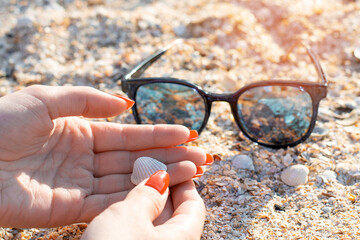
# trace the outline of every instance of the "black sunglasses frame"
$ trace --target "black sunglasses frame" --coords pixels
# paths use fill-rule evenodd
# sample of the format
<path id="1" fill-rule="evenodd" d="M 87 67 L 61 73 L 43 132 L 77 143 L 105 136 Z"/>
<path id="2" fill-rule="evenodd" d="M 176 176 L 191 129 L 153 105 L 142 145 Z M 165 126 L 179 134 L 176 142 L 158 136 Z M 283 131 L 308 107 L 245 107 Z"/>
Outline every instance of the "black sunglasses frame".
<path id="1" fill-rule="evenodd" d="M 211 93 L 206 91 L 199 86 L 185 80 L 174 78 L 165 77 L 151 78 L 139 78 L 146 69 L 166 52 L 172 45 L 158 51 L 142 61 L 131 70 L 122 78 L 116 76 L 112 77 L 114 81 L 121 80 L 121 86 L 123 91 L 132 99 L 136 99 L 136 94 L 139 87 L 146 84 L 157 83 L 171 83 L 185 86 L 197 91 L 202 98 L 205 104 L 205 114 L 203 122 L 201 126 L 198 130 L 199 135 L 205 127 L 208 121 L 210 114 L 213 101 L 223 101 L 229 103 L 236 123 L 242 132 L 251 140 L 261 145 L 273 148 L 281 148 L 292 147 L 306 140 L 311 134 L 315 126 L 317 117 L 319 104 L 322 99 L 326 97 L 327 93 L 327 81 L 324 73 L 318 61 L 310 48 L 305 45 L 301 42 L 296 42 L 289 50 L 282 60 L 284 61 L 288 55 L 296 46 L 300 44 L 305 47 L 316 69 L 321 80 L 321 83 L 306 82 L 293 80 L 269 80 L 252 83 L 245 86 L 233 93 L 225 94 Z M 241 94 L 253 88 L 262 87 L 266 86 L 286 86 L 300 88 L 307 92 L 311 96 L 313 110 L 310 125 L 306 133 L 301 138 L 294 142 L 290 142 L 286 144 L 268 144 L 260 142 L 256 139 L 250 136 L 247 131 L 241 123 L 238 111 L 237 101 Z M 132 112 L 138 125 L 142 123 L 137 109 L 136 101 Z"/>

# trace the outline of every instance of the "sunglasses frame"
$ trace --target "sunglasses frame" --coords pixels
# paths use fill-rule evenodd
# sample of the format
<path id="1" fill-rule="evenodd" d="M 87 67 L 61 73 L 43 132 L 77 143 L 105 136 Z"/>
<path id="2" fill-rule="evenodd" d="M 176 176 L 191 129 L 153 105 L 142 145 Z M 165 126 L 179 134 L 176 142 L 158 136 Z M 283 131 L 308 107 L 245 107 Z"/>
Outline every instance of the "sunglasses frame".
<path id="1" fill-rule="evenodd" d="M 173 44 L 161 49 L 142 61 L 126 74 L 124 77 L 114 76 L 112 80 L 116 81 L 121 80 L 121 86 L 123 91 L 132 99 L 136 99 L 136 93 L 140 86 L 153 83 L 171 83 L 185 86 L 197 91 L 202 98 L 205 104 L 205 114 L 203 122 L 201 126 L 197 131 L 200 134 L 207 124 L 211 111 L 212 103 L 216 101 L 223 101 L 229 103 L 236 123 L 242 132 L 251 140 L 261 145 L 273 148 L 283 148 L 292 147 L 306 140 L 311 134 L 315 126 L 317 117 L 319 104 L 322 99 L 326 97 L 327 93 L 327 80 L 320 64 L 315 55 L 310 48 L 301 42 L 297 42 L 291 46 L 291 47 L 281 61 L 286 61 L 289 54 L 294 48 L 300 44 L 307 50 L 307 52 L 315 66 L 321 81 L 320 83 L 308 82 L 292 80 L 273 80 L 259 81 L 246 85 L 235 92 L 227 94 L 209 93 L 199 86 L 188 81 L 180 79 L 167 77 L 147 78 L 139 78 L 146 69 L 166 52 Z M 312 116 L 310 124 L 306 133 L 301 138 L 296 141 L 283 144 L 269 144 L 260 142 L 255 138 L 250 136 L 240 120 L 237 103 L 240 96 L 245 92 L 251 89 L 266 86 L 286 86 L 299 88 L 304 90 L 310 95 L 312 102 Z M 141 120 L 137 109 L 137 105 L 135 101 L 133 112 L 135 120 L 138 124 L 141 124 Z"/>

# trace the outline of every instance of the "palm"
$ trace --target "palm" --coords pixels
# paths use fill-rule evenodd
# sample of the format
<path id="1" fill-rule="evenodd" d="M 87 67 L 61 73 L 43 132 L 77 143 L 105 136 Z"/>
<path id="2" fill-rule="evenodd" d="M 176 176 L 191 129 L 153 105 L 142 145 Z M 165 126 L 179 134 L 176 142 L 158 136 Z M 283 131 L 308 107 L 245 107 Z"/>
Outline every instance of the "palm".
<path id="1" fill-rule="evenodd" d="M 61 221 L 65 218 L 67 223 L 78 222 L 81 216 L 80 212 L 86 203 L 87 197 L 92 195 L 95 191 L 94 186 L 94 157 L 92 136 L 90 126 L 86 121 L 72 118 L 55 122 L 55 130 L 43 144 L 39 149 L 32 149 L 35 153 L 29 156 L 25 156 L 12 162 L 2 162 L 2 170 L 9 173 L 6 181 L 2 184 L 8 186 L 2 190 L 2 195 L 7 196 L 1 203 L 0 209 L 6 209 L 6 213 L 14 217 L 21 216 L 25 225 L 30 225 L 34 219 L 38 219 L 38 224 L 44 226 L 55 226 L 61 224 L 57 219 L 62 215 Z M 11 219 L 12 223 L 18 221 L 18 219 Z M 81 134 L 78 129 L 82 129 Z M 29 213 L 25 215 L 22 213 Z"/>
<path id="2" fill-rule="evenodd" d="M 0 132 L 0 168 L 0 214 L 2 218 L 0 222 L 6 220 L 2 225 L 24 227 L 34 226 L 45 227 L 63 225 L 78 222 L 89 221 L 111 204 L 123 199 L 133 186 L 130 181 L 133 161 L 139 156 L 146 154 L 157 158 L 169 164 L 169 173 L 173 172 L 172 184 L 176 184 L 194 174 L 192 164 L 185 164 L 179 174 L 175 170 L 179 168 L 178 162 L 185 159 L 191 160 L 198 165 L 202 164 L 205 158 L 204 153 L 196 149 L 191 150 L 183 148 L 162 148 L 179 144 L 187 140 L 188 130 L 183 128 L 176 127 L 168 128 L 164 126 L 155 127 L 151 126 L 136 127 L 131 125 L 125 126 L 119 124 L 91 122 L 75 117 L 60 118 L 65 115 L 79 114 L 74 113 L 52 112 L 42 99 L 35 110 L 30 108 L 37 102 L 27 96 L 22 96 L 20 100 L 13 100 L 12 105 L 31 110 L 25 111 L 6 112 L 6 102 L 0 102 L 0 112 L 2 106 L 5 113 L 5 120 L 9 115 L 13 121 L 5 121 L 6 131 Z M 90 98 L 85 101 L 94 110 L 85 111 L 89 106 L 80 108 L 80 114 L 89 117 L 104 117 L 118 114 L 125 109 L 122 102 L 111 103 L 118 106 L 108 107 L 107 112 L 98 110 L 105 104 L 109 105 L 109 98 L 113 100 L 113 96 L 101 96 L 94 100 L 101 106 L 91 103 Z M 166 136 L 171 137 L 170 141 Z M 90 93 L 95 95 L 100 93 Z"/>

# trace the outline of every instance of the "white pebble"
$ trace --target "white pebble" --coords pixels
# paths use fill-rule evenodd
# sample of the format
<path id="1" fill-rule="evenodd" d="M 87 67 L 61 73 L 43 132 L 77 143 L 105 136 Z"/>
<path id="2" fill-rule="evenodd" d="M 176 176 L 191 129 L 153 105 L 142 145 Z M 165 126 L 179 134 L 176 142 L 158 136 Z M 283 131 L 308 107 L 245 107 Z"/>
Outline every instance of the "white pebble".
<path id="1" fill-rule="evenodd" d="M 173 28 L 174 33 L 178 36 L 181 36 L 185 34 L 187 29 L 185 25 L 179 25 Z"/>
<path id="2" fill-rule="evenodd" d="M 356 59 L 356 60 L 360 61 L 360 47 L 356 47 L 358 48 L 355 48 L 354 53 L 353 51 L 354 56 Z"/>
<path id="3" fill-rule="evenodd" d="M 283 161 L 283 163 L 286 167 L 290 166 L 293 161 L 293 159 L 289 153 L 287 153 L 283 158 L 282 163 Z"/>
<path id="4" fill-rule="evenodd" d="M 336 178 L 337 176 L 335 172 L 330 170 L 327 170 L 325 171 L 319 175 L 318 175 L 316 179 L 317 183 L 322 184 L 322 183 L 326 183 L 330 181 L 336 181 Z"/>
<path id="5" fill-rule="evenodd" d="M 329 213 L 331 210 L 331 208 L 329 207 L 326 207 L 322 208 L 322 211 L 325 213 Z"/>
<path id="6" fill-rule="evenodd" d="M 331 197 L 328 199 L 328 203 L 332 205 L 336 202 L 336 198 L 335 197 Z"/>
<path id="7" fill-rule="evenodd" d="M 19 18 L 16 25 L 17 28 L 29 28 L 33 27 L 33 23 L 32 19 L 26 16 Z"/>

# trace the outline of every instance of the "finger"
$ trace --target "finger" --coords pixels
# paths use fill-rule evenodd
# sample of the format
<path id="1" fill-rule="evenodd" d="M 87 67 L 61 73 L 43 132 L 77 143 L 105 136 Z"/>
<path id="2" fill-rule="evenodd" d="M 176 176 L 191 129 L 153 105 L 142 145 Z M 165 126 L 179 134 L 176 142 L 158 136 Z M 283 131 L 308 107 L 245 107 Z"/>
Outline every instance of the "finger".
<path id="1" fill-rule="evenodd" d="M 153 221 L 153 225 L 156 226 L 163 224 L 171 218 L 174 211 L 172 201 L 170 196 L 169 196 L 166 203 L 164 208 L 161 214 Z"/>
<path id="2" fill-rule="evenodd" d="M 164 224 L 156 227 L 157 232 L 161 236 L 167 236 L 168 238 L 177 239 L 172 236 L 179 236 L 178 239 L 200 239 L 203 228 L 205 217 L 205 208 L 204 204 L 202 200 L 197 192 L 193 182 L 190 180 L 180 184 L 172 188 L 171 189 L 173 205 L 175 210 L 172 218 L 170 219 Z"/>
<path id="3" fill-rule="evenodd" d="M 66 86 L 62 87 L 56 86 L 38 86 L 32 86 L 22 90 L 22 93 L 28 94 L 33 96 L 40 100 L 47 107 L 51 120 L 59 117 L 74 116 L 82 116 L 92 118 L 97 118 L 108 117 L 118 115 L 133 105 L 132 104 L 131 100 L 117 97 L 110 95 L 90 87 L 78 86 Z"/>
<path id="4" fill-rule="evenodd" d="M 169 194 L 169 176 L 166 171 L 160 170 L 152 175 L 149 179 L 141 183 L 131 191 L 129 193 L 124 201 L 118 206 L 114 205 L 114 208 L 130 209 L 133 214 L 132 218 L 136 219 L 148 221 L 148 223 L 152 223 L 161 213 L 163 210 Z M 121 209 L 117 209 L 118 213 L 123 211 Z"/>
<path id="5" fill-rule="evenodd" d="M 128 239 L 129 237 L 132 239 L 157 239 L 154 234 L 154 228 L 153 223 L 154 219 L 158 217 L 163 210 L 169 194 L 169 190 L 168 186 L 169 182 L 169 176 L 165 171 L 161 170 L 152 175 L 149 179 L 145 180 L 132 190 L 128 194 L 124 201 L 113 204 L 104 211 L 90 223 L 83 236 L 87 239 L 89 238 L 94 239 L 115 239 L 121 237 Z M 146 237 L 151 235 L 155 237 Z"/>
<path id="6" fill-rule="evenodd" d="M 163 148 L 140 151 L 128 152 L 130 151 L 114 151 L 99 153 L 95 155 L 94 160 L 94 176 L 99 177 L 112 174 L 127 173 L 132 173 L 134 163 L 136 159 L 140 157 L 147 156 L 151 157 L 166 164 L 174 163 L 186 160 L 193 162 L 197 166 L 202 166 L 205 162 L 208 156 L 205 153 L 203 149 L 196 147 L 173 147 L 169 148 Z"/>
<path id="7" fill-rule="evenodd" d="M 94 137 L 94 152 L 100 152 L 122 150 L 130 150 L 128 151 L 141 150 L 155 148 L 172 147 L 184 143 L 193 137 L 194 130 L 191 131 L 186 127 L 179 125 L 124 125 L 115 123 L 95 122 L 91 122 L 91 126 Z"/>
<path id="8" fill-rule="evenodd" d="M 125 191 L 127 191 L 131 189 L 135 186 L 131 181 L 131 175 L 129 174 L 112 174 L 114 175 L 110 175 L 98 178 L 94 178 L 93 183 L 93 189 L 92 194 L 108 194 L 120 192 Z"/>
<path id="9" fill-rule="evenodd" d="M 168 170 L 167 170 L 170 176 L 170 186 L 173 186 L 190 179 L 196 174 L 197 169 L 193 162 L 187 161 L 184 161 L 168 165 Z"/>
<path id="10" fill-rule="evenodd" d="M 93 183 L 93 189 L 92 194 L 108 194 L 125 191 L 129 191 L 136 186 L 131 182 L 131 174 L 113 174 L 98 178 L 94 178 Z M 189 161 L 183 161 L 167 165 L 167 171 L 170 176 L 170 186 L 175 185 L 190 179 L 196 174 L 196 167 L 193 162 Z"/>
<path id="11" fill-rule="evenodd" d="M 190 208 L 183 208 L 187 203 L 189 201 L 194 201 L 194 206 L 190 205 L 188 206 L 196 207 L 195 205 L 199 206 L 203 206 L 198 209 L 199 217 L 205 214 L 205 207 L 202 199 L 198 193 L 196 189 L 196 187 L 193 181 L 192 180 L 188 180 L 171 188 L 172 193 L 173 205 L 175 210 L 175 214 L 189 214 L 191 213 Z"/>

